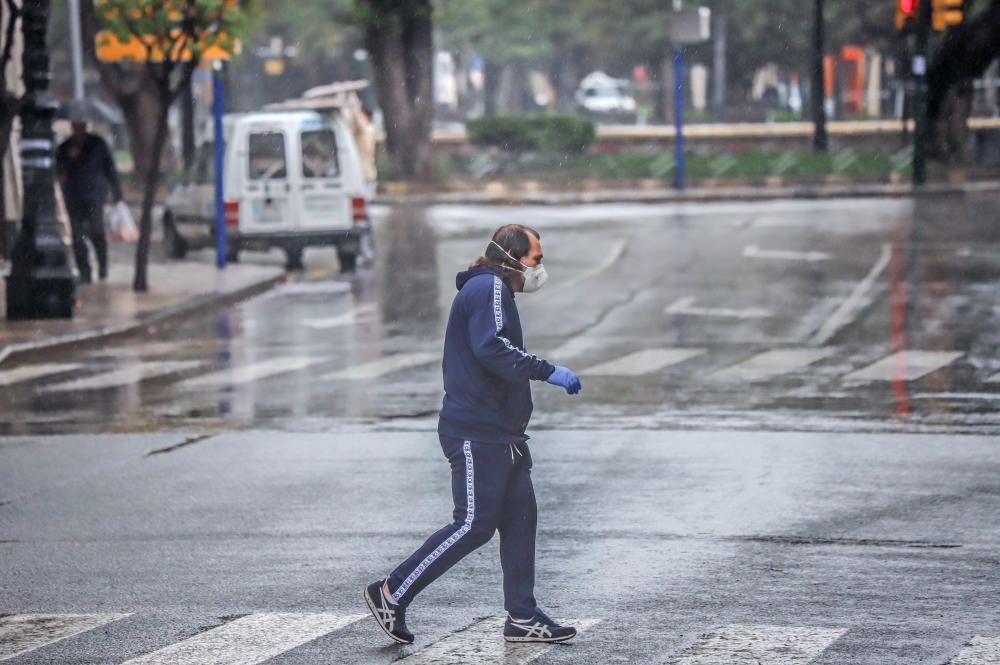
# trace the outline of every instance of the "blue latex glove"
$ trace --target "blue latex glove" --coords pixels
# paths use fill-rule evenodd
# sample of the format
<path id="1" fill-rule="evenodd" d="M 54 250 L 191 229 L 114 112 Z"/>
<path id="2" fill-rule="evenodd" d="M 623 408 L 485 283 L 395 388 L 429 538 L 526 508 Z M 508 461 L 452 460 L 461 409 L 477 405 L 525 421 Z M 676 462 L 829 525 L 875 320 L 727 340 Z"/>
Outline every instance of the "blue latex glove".
<path id="1" fill-rule="evenodd" d="M 574 395 L 580 392 L 582 388 L 581 381 L 575 372 L 565 367 L 559 366 L 555 366 L 555 370 L 546 380 L 547 383 L 563 387 L 569 395 Z"/>

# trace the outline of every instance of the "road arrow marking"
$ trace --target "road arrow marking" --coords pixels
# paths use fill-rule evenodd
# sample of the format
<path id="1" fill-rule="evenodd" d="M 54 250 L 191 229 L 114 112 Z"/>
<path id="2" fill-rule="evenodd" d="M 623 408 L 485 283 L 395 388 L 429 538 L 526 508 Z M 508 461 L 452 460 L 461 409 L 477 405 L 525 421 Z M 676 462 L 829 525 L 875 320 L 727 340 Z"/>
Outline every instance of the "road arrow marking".
<path id="1" fill-rule="evenodd" d="M 749 258 L 755 258 L 773 260 L 791 261 L 814 262 L 826 261 L 832 258 L 832 254 L 816 251 L 809 251 L 805 252 L 788 250 L 773 250 L 761 249 L 754 245 L 747 245 L 743 251 L 743 256 Z"/>
<path id="2" fill-rule="evenodd" d="M 896 353 L 844 377 L 844 381 L 913 381 L 949 365 L 964 355 L 960 352 L 918 351 L 909 350 Z"/>
<path id="3" fill-rule="evenodd" d="M 859 282 L 849 295 L 827 320 L 822 325 L 811 338 L 811 343 L 817 345 L 825 344 L 844 327 L 853 320 L 869 302 L 868 293 L 889 264 L 891 257 L 891 246 L 886 243 L 881 246 L 880 255 L 873 267 L 861 282 Z"/>
<path id="4" fill-rule="evenodd" d="M 362 614 L 331 614 L 266 613 L 248 615 L 143 656 L 128 661 L 123 665 L 256 665 L 329 633 L 339 630 L 367 616 Z"/>
<path id="5" fill-rule="evenodd" d="M 302 322 L 304 325 L 310 328 L 322 330 L 353 325 L 359 319 L 365 318 L 374 312 L 374 305 L 363 305 L 337 316 L 318 319 L 308 319 Z"/>
<path id="6" fill-rule="evenodd" d="M 769 318 L 773 315 L 769 310 L 758 308 L 733 309 L 729 308 L 706 308 L 693 306 L 697 299 L 693 297 L 686 297 L 678 300 L 665 309 L 666 314 L 707 317 L 741 319 L 741 320 Z"/>
<path id="7" fill-rule="evenodd" d="M 557 644 L 536 643 L 508 644 L 501 637 L 505 621 L 504 617 L 489 617 L 476 622 L 464 629 L 450 635 L 414 654 L 396 661 L 404 665 L 466 665 L 473 663 L 484 665 L 525 665 L 537 659 L 552 649 L 559 648 Z M 590 629 L 600 621 L 583 618 L 570 623 L 580 632 Z"/>
<path id="8" fill-rule="evenodd" d="M 0 660 L 7 660 L 50 644 L 99 627 L 109 623 L 129 616 L 129 614 L 17 614 L 0 617 Z"/>
<path id="9" fill-rule="evenodd" d="M 729 625 L 702 636 L 676 658 L 668 662 L 672 665 L 725 665 L 765 663 L 769 665 L 807 665 L 844 634 L 847 629 L 831 629 L 798 627 L 747 625 Z"/>

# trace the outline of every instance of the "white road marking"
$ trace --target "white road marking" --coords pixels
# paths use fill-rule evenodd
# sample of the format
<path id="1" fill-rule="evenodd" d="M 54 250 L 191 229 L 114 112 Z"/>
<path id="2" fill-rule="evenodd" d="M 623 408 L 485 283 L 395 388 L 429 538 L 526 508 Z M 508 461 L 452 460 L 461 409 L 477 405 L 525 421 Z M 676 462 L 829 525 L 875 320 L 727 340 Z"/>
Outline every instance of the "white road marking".
<path id="1" fill-rule="evenodd" d="M 471 663 L 478 665 L 526 665 L 559 645 L 542 643 L 507 643 L 501 638 L 505 619 L 501 617 L 490 617 L 479 621 L 464 629 L 428 646 L 420 651 L 396 662 L 412 665 L 467 665 Z M 596 625 L 600 621 L 587 619 L 568 623 L 577 627 L 578 632 L 582 632 Z"/>
<path id="2" fill-rule="evenodd" d="M 986 380 L 986 383 L 1000 383 L 1000 373 L 997 373 L 992 376 Z"/>
<path id="3" fill-rule="evenodd" d="M 1000 393 L 967 393 L 945 392 L 939 392 L 937 393 L 919 393 L 910 396 L 910 399 L 925 400 L 951 400 L 974 401 L 1000 401 Z"/>
<path id="4" fill-rule="evenodd" d="M 598 348 L 605 345 L 606 341 L 597 338 L 582 336 L 572 338 L 560 346 L 544 354 L 545 359 L 550 359 L 554 362 L 564 363 L 588 351 Z"/>
<path id="5" fill-rule="evenodd" d="M 300 370 L 327 361 L 327 357 L 315 357 L 293 356 L 276 358 L 234 368 L 222 370 L 183 382 L 180 386 L 184 388 L 194 388 L 210 386 L 231 385 L 239 385 L 281 374 Z"/>
<path id="6" fill-rule="evenodd" d="M 325 380 L 361 380 L 377 378 L 392 372 L 432 363 L 441 359 L 441 355 L 434 353 L 412 353 L 390 356 L 344 369 L 332 372 L 321 377 Z"/>
<path id="7" fill-rule="evenodd" d="M 636 376 L 653 373 L 669 366 L 677 364 L 701 355 L 705 353 L 705 349 L 647 349 L 629 354 L 623 357 L 591 367 L 582 371 L 580 375 L 593 376 Z"/>
<path id="8" fill-rule="evenodd" d="M 363 614 L 348 615 L 327 613 L 313 614 L 285 613 L 263 613 L 245 616 L 154 652 L 129 660 L 125 665 L 255 665 L 331 632 L 339 630 L 367 616 Z"/>
<path id="9" fill-rule="evenodd" d="M 128 364 L 118 369 L 91 376 L 42 387 L 38 392 L 58 392 L 113 388 L 135 384 L 147 379 L 182 372 L 199 366 L 203 363 L 196 361 L 154 361 Z"/>
<path id="10" fill-rule="evenodd" d="M 627 244 L 624 240 L 620 240 L 613 245 L 610 251 L 604 259 L 600 263 L 588 270 L 576 276 L 571 280 L 565 280 L 553 286 L 539 292 L 546 297 L 550 294 L 558 292 L 576 286 L 584 281 L 598 276 L 613 266 L 620 260 L 626 248 Z"/>
<path id="11" fill-rule="evenodd" d="M 127 614 L 17 614 L 0 617 L 0 660 L 7 660 L 69 637 L 94 629 L 106 624 L 130 616 Z"/>
<path id="12" fill-rule="evenodd" d="M 935 371 L 947 366 L 964 355 L 960 352 L 926 351 L 918 351 L 908 350 L 896 353 L 844 377 L 844 381 L 893 381 L 897 380 L 910 381 L 916 380 Z"/>
<path id="13" fill-rule="evenodd" d="M 836 353 L 836 348 L 828 348 L 788 349 L 779 349 L 763 352 L 741 363 L 721 370 L 713 374 L 712 378 L 721 380 L 744 381 L 759 381 L 802 369 L 827 358 Z"/>
<path id="14" fill-rule="evenodd" d="M 1000 638 L 975 636 L 966 644 L 955 658 L 949 661 L 949 665 L 994 665 L 1000 662 Z"/>
<path id="15" fill-rule="evenodd" d="M 374 312 L 374 306 L 370 305 L 364 305 L 333 317 L 314 319 L 307 319 L 303 321 L 304 325 L 310 328 L 322 330 L 350 326 Z"/>
<path id="16" fill-rule="evenodd" d="M 772 313 L 768 310 L 761 308 L 745 308 L 741 309 L 727 308 L 704 308 L 695 306 L 696 298 L 692 297 L 686 297 L 678 300 L 665 309 L 667 314 L 720 318 L 744 319 L 758 319 L 771 317 Z"/>
<path id="17" fill-rule="evenodd" d="M 867 303 L 869 292 L 876 281 L 889 264 L 891 257 L 891 246 L 886 243 L 881 246 L 880 255 L 875 264 L 862 281 L 858 283 L 849 295 L 816 332 L 810 340 L 812 344 L 819 345 L 827 343 L 832 337 L 857 316 Z"/>
<path id="18" fill-rule="evenodd" d="M 743 256 L 747 258 L 755 258 L 771 260 L 788 261 L 813 262 L 825 261 L 831 259 L 833 256 L 825 252 L 813 251 L 771 250 L 758 248 L 756 245 L 747 245 L 743 251 Z"/>
<path id="19" fill-rule="evenodd" d="M 55 363 L 47 363 L 43 364 L 29 365 L 9 370 L 0 371 L 0 386 L 5 386 L 54 374 L 63 373 L 78 369 L 83 366 L 79 364 Z"/>
<path id="20" fill-rule="evenodd" d="M 747 625 L 729 625 L 702 636 L 698 641 L 669 662 L 673 665 L 756 665 L 764 663 L 768 665 L 806 665 L 816 658 L 832 643 L 846 633 L 846 629 L 823 629 L 819 628 Z"/>

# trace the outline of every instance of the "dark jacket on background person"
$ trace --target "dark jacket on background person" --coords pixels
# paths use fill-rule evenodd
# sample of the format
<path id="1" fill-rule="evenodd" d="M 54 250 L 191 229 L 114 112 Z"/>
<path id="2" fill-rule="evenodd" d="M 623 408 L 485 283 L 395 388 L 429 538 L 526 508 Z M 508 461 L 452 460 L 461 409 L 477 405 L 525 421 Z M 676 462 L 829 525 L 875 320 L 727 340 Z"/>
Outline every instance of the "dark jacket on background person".
<path id="1" fill-rule="evenodd" d="M 64 198 L 71 215 L 76 211 L 84 212 L 99 209 L 108 199 L 109 187 L 116 200 L 121 200 L 123 196 L 116 168 L 108 145 L 101 137 L 89 133 L 73 154 L 75 146 L 73 138 L 66 140 L 58 147 L 56 155 L 56 167 Z"/>
<path id="2" fill-rule="evenodd" d="M 439 420 L 439 433 L 462 440 L 506 445 L 523 442 L 529 438 L 525 433 L 533 408 L 529 380 L 546 380 L 554 370 L 554 365 L 525 352 L 521 326 L 512 288 L 502 279 L 500 269 L 480 265 L 460 273 L 455 280 L 459 291 L 453 302 L 446 331 L 443 364 L 445 394 Z"/>

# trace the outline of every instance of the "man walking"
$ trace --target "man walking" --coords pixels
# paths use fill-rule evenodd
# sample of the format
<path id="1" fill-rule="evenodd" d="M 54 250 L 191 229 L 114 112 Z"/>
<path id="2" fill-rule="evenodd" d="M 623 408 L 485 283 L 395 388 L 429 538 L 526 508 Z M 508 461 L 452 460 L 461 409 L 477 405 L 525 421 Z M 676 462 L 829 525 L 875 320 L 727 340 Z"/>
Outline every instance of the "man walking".
<path id="1" fill-rule="evenodd" d="M 575 637 L 576 629 L 559 625 L 538 608 L 533 593 L 537 509 L 530 473 L 532 464 L 525 434 L 533 407 L 529 380 L 538 380 L 562 387 L 571 395 L 581 391 L 580 379 L 569 369 L 553 365 L 525 352 L 520 321 L 514 299 L 515 292 L 536 292 L 547 280 L 539 234 L 529 227 L 513 224 L 497 229 L 484 254 L 469 269 L 457 275 L 458 294 L 453 301 L 446 332 L 443 367 L 445 393 L 438 429 L 442 449 L 451 466 L 455 521 L 430 536 L 424 544 L 386 578 L 368 585 L 363 596 L 380 627 L 397 643 L 412 643 L 414 639 L 405 622 L 406 610 L 413 598 L 426 586 L 499 531 L 505 607 L 508 614 L 503 631 L 504 640 L 515 642 L 559 642 Z"/>
<path id="2" fill-rule="evenodd" d="M 72 136 L 58 147 L 56 155 L 57 172 L 71 224 L 73 249 L 81 283 L 90 283 L 93 279 L 85 240 L 89 238 L 97 255 L 99 279 L 106 279 L 108 271 L 108 249 L 103 220 L 103 207 L 110 189 L 116 203 L 124 200 L 116 168 L 109 147 L 102 138 L 87 131 L 87 124 L 81 115 L 75 114 L 70 117 L 72 124 Z"/>

